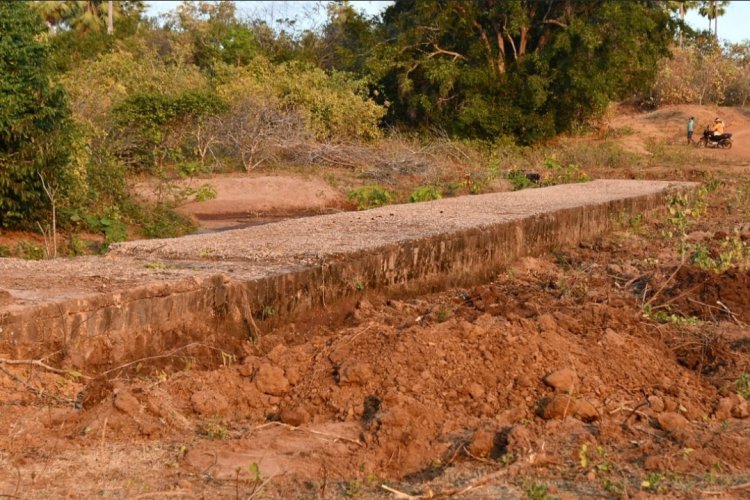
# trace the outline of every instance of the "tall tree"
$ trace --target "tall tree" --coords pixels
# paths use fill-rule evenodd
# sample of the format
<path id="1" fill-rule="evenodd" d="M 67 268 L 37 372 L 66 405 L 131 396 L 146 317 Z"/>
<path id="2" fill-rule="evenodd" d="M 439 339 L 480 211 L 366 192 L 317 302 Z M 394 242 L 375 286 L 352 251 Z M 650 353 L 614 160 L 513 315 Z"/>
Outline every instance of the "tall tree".
<path id="1" fill-rule="evenodd" d="M 61 184 L 66 176 L 70 157 L 70 150 L 65 142 L 70 129 L 69 112 L 64 88 L 52 82 L 53 75 L 48 48 L 39 38 L 46 29 L 40 17 L 24 2 L 1 2 L 0 7 L 0 226 L 15 226 L 27 223 L 47 206 L 42 178 L 48 186 Z"/>
<path id="2" fill-rule="evenodd" d="M 34 1 L 33 4 L 35 9 L 53 31 L 65 30 L 70 29 L 80 33 L 97 32 L 105 31 L 109 34 L 114 33 L 114 22 L 121 17 L 140 13 L 145 9 L 144 2 L 140 0 L 53 0 L 49 1 Z"/>
<path id="3" fill-rule="evenodd" d="M 195 64 L 204 69 L 212 70 L 215 63 L 221 61 L 231 64 L 240 65 L 246 64 L 254 57 L 258 50 L 258 43 L 254 34 L 250 28 L 237 19 L 235 2 L 227 0 L 222 0 L 215 2 L 201 1 L 197 2 L 183 1 L 173 13 L 169 16 L 165 27 L 170 30 L 182 31 L 191 39 L 193 47 L 193 57 Z"/>
<path id="4" fill-rule="evenodd" d="M 378 34 L 380 42 L 373 57 L 368 61 L 369 67 L 380 80 L 393 104 L 390 108 L 392 118 L 425 125 L 438 125 L 458 134 L 491 137 L 501 134 L 512 135 L 525 143 L 565 130 L 603 109 L 609 100 L 625 96 L 649 85 L 655 76 L 657 60 L 666 54 L 675 27 L 659 2 L 645 0 L 628 2 L 559 0 L 397 0 L 383 15 Z"/>
<path id="5" fill-rule="evenodd" d="M 351 3 L 347 1 L 329 3 L 327 7 L 328 18 L 322 30 L 322 46 L 319 57 L 319 64 L 326 69 L 332 69 L 352 71 L 360 73 L 364 70 L 365 61 L 370 54 L 374 43 L 374 23 L 362 14 L 355 10 Z"/>
<path id="6" fill-rule="evenodd" d="M 685 17 L 689 11 L 700 7 L 701 0 L 669 0 L 665 3 L 665 7 L 672 13 L 676 13 L 679 17 L 680 21 L 679 30 L 679 47 L 683 46 L 685 23 Z"/>
<path id="7" fill-rule="evenodd" d="M 711 26 L 713 21 L 714 29 L 714 35 L 717 40 L 718 38 L 718 18 L 726 13 L 726 7 L 730 4 L 729 0 L 702 0 L 699 10 L 700 15 L 708 19 L 709 27 L 708 31 L 711 32 Z"/>

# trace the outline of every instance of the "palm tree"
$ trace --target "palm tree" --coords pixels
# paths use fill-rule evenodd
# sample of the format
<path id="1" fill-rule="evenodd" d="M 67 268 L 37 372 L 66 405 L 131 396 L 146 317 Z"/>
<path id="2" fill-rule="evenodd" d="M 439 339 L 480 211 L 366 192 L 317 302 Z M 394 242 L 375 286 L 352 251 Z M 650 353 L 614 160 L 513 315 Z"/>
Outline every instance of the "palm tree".
<path id="1" fill-rule="evenodd" d="M 711 33 L 711 23 L 714 22 L 714 35 L 717 40 L 718 38 L 718 18 L 726 13 L 726 8 L 729 4 L 729 0 L 702 0 L 701 5 L 699 8 L 699 14 L 707 18 L 709 22 L 709 33 Z"/>
<path id="2" fill-rule="evenodd" d="M 53 32 L 62 29 L 71 29 L 80 33 L 92 32 L 99 32 L 106 28 L 108 34 L 114 34 L 114 20 L 131 12 L 139 12 L 143 10 L 143 0 L 122 0 L 118 1 L 108 0 L 61 0 L 54 1 L 34 1 L 34 7 L 48 25 Z"/>
<path id="3" fill-rule="evenodd" d="M 688 11 L 698 8 L 701 0 L 671 0 L 666 3 L 666 8 L 671 12 L 675 12 L 679 13 L 681 24 L 684 25 L 685 21 L 685 17 Z M 679 33 L 679 46 L 683 47 L 683 30 L 681 26 Z"/>

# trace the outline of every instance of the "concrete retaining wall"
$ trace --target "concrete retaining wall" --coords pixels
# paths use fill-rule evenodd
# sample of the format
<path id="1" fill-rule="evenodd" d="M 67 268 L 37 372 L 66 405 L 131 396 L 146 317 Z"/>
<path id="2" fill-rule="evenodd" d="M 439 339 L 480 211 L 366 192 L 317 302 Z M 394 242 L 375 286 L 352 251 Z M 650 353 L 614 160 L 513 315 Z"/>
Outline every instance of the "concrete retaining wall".
<path id="1" fill-rule="evenodd" d="M 450 286 L 474 284 L 492 278 L 517 257 L 539 254 L 553 248 L 574 245 L 606 231 L 619 214 L 630 216 L 663 207 L 667 191 L 522 217 L 509 221 L 377 247 L 369 250 L 334 256 L 316 266 L 296 266 L 258 278 L 244 280 L 231 278 L 224 274 L 210 274 L 182 280 L 143 284 L 130 289 L 35 305 L 0 314 L 0 342 L 17 357 L 39 357 L 60 349 L 68 366 L 92 372 L 113 364 L 159 352 L 196 340 L 234 341 L 251 340 L 272 324 L 304 317 L 355 299 L 365 293 L 378 292 L 406 294 L 442 289 Z"/>

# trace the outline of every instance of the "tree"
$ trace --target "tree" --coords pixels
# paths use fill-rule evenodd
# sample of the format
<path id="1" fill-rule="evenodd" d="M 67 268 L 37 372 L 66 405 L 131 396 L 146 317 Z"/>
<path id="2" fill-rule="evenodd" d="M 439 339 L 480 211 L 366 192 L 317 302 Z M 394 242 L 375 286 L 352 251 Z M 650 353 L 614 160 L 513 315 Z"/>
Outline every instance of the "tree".
<path id="1" fill-rule="evenodd" d="M 63 88 L 54 82 L 47 44 L 42 43 L 40 36 L 45 30 L 44 24 L 38 15 L 25 2 L 2 2 L 0 6 L 0 226 L 18 226 L 27 225 L 47 208 L 49 200 L 45 198 L 43 182 L 52 189 L 63 188 L 72 183 L 71 154 L 72 129 L 66 95 Z"/>
<path id="2" fill-rule="evenodd" d="M 691 10 L 699 8 L 700 4 L 700 0 L 669 0 L 664 3 L 666 9 L 672 13 L 676 13 L 679 17 L 680 21 L 679 28 L 679 47 L 683 46 L 684 31 L 686 27 L 685 18 L 687 13 Z"/>
<path id="3" fill-rule="evenodd" d="M 667 55 L 674 27 L 667 13 L 658 2 L 646 1 L 613 2 L 602 0 L 582 2 L 572 0 L 485 0 L 470 2 L 459 0 L 399 0 L 384 12 L 378 31 L 378 44 L 367 66 L 385 89 L 390 105 L 390 119 L 428 126 L 436 125 L 458 135 L 488 137 L 511 135 L 523 142 L 534 141 L 571 128 L 604 109 L 609 100 L 623 97 L 648 87 L 655 77 L 658 59 Z"/>
<path id="4" fill-rule="evenodd" d="M 708 19 L 709 25 L 708 32 L 711 33 L 711 24 L 714 23 L 714 35 L 717 40 L 718 38 L 718 18 L 726 13 L 726 8 L 729 4 L 729 0 L 702 0 L 699 9 L 699 14 Z"/>
<path id="5" fill-rule="evenodd" d="M 217 2 L 192 2 L 184 1 L 169 18 L 165 26 L 169 29 L 183 32 L 191 39 L 193 47 L 193 58 L 196 65 L 203 69 L 213 70 L 214 65 L 219 61 L 240 66 L 246 64 L 257 54 L 259 46 L 254 34 L 250 28 L 239 21 L 236 16 L 236 7 L 234 2 L 226 0 L 221 0 Z"/>
<path id="6" fill-rule="evenodd" d="M 322 31 L 322 45 L 318 60 L 319 64 L 325 69 L 331 69 L 351 71 L 361 74 L 364 70 L 366 59 L 370 54 L 375 41 L 373 22 L 355 10 L 347 0 L 339 3 L 330 3 L 327 8 L 328 20 Z"/>
<path id="7" fill-rule="evenodd" d="M 53 32 L 72 30 L 78 33 L 102 32 L 106 29 L 107 34 L 114 34 L 114 21 L 120 18 L 135 15 L 140 15 L 145 8 L 143 0 L 120 0 L 116 2 L 112 0 L 53 0 L 49 1 L 34 1 L 32 5 Z"/>

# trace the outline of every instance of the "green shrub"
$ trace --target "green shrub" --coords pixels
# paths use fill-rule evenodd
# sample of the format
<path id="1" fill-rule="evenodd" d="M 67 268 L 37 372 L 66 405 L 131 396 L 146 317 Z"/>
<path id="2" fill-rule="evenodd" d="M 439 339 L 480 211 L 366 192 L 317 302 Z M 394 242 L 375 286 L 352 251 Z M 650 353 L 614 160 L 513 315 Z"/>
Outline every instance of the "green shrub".
<path id="1" fill-rule="evenodd" d="M 16 244 L 15 250 L 15 254 L 20 258 L 30 260 L 40 260 L 44 259 L 46 255 L 43 247 L 34 243 L 26 241 L 21 241 Z"/>
<path id="2" fill-rule="evenodd" d="M 222 113 L 228 109 L 227 103 L 217 94 L 203 91 L 190 90 L 173 96 L 159 93 L 139 93 L 131 94 L 112 110 L 120 139 L 118 153 L 122 160 L 135 171 L 147 171 L 153 173 L 166 162 L 177 162 L 187 157 L 191 159 L 193 153 L 188 145 L 189 130 L 198 126 L 205 117 Z"/>
<path id="3" fill-rule="evenodd" d="M 296 61 L 274 65 L 263 57 L 257 57 L 245 67 L 220 66 L 217 70 L 218 92 L 229 101 L 249 96 L 261 97 L 270 102 L 277 102 L 280 109 L 297 113 L 302 117 L 310 131 L 320 140 L 333 139 L 373 139 L 381 136 L 379 123 L 386 110 L 368 97 L 367 82 L 352 78 L 349 74 L 335 71 L 329 74 L 321 69 Z"/>
<path id="4" fill-rule="evenodd" d="M 544 160 L 544 166 L 548 171 L 550 175 L 544 180 L 544 185 L 551 185 L 582 182 L 586 182 L 590 180 L 590 178 L 577 164 L 571 164 L 563 165 L 555 157 L 549 157 Z"/>
<path id="5" fill-rule="evenodd" d="M 512 190 L 515 191 L 537 186 L 537 184 L 529 179 L 526 174 L 526 173 L 520 170 L 512 170 L 508 172 L 507 177 L 512 186 Z"/>
<path id="6" fill-rule="evenodd" d="M 366 185 L 351 191 L 347 194 L 350 201 L 355 201 L 359 210 L 363 210 L 388 204 L 392 201 L 393 195 L 383 187 L 378 185 Z"/>
<path id="7" fill-rule="evenodd" d="M 743 373 L 737 380 L 735 384 L 736 386 L 737 393 L 746 399 L 750 400 L 750 373 Z"/>
<path id="8" fill-rule="evenodd" d="M 420 186 L 413 191 L 409 197 L 409 202 L 421 202 L 441 199 L 442 197 L 441 193 L 436 187 L 432 186 Z"/>
<path id="9" fill-rule="evenodd" d="M 170 209 L 162 203 L 153 207 L 144 207 L 138 210 L 136 221 L 142 226 L 143 234 L 148 238 L 170 238 L 182 236 L 195 230 L 195 225 L 190 219 Z"/>

